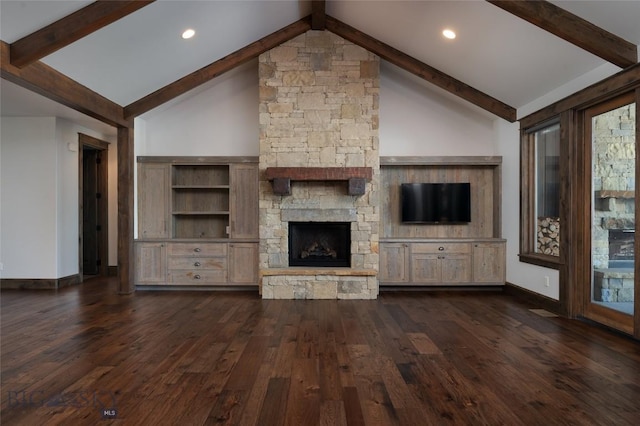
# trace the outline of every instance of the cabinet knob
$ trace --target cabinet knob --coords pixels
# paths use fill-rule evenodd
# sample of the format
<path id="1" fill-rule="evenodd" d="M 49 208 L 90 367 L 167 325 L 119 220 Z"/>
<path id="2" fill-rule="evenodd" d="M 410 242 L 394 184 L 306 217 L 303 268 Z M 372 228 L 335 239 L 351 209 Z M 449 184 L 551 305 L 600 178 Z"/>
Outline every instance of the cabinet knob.
<path id="1" fill-rule="evenodd" d="M 201 263 L 200 262 L 196 262 L 195 261 L 194 266 L 197 267 L 201 266 Z"/>
<path id="2" fill-rule="evenodd" d="M 194 279 L 199 280 L 201 279 L 201 276 L 198 274 L 197 273 L 194 277 Z"/>
<path id="3" fill-rule="evenodd" d="M 194 250 L 194 252 L 199 252 L 202 250 L 198 247 L 197 246 Z"/>
<path id="4" fill-rule="evenodd" d="M 444 251 L 444 247 L 442 246 L 441 246 L 437 249 L 440 251 Z"/>

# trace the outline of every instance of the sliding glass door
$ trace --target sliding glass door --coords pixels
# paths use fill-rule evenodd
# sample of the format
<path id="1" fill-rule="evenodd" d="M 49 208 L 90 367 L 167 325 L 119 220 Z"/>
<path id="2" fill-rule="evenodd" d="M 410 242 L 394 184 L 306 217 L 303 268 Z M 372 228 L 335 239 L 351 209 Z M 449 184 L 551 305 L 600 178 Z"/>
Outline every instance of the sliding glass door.
<path id="1" fill-rule="evenodd" d="M 585 155 L 585 183 L 590 182 L 590 199 L 584 199 L 584 208 L 589 210 L 590 263 L 591 267 L 590 281 L 585 283 L 584 316 L 630 334 L 634 333 L 634 315 L 639 315 L 635 298 L 635 242 L 636 219 L 635 215 L 636 177 L 636 111 L 635 94 L 631 93 L 585 110 L 584 126 L 585 147 L 590 146 Z"/>

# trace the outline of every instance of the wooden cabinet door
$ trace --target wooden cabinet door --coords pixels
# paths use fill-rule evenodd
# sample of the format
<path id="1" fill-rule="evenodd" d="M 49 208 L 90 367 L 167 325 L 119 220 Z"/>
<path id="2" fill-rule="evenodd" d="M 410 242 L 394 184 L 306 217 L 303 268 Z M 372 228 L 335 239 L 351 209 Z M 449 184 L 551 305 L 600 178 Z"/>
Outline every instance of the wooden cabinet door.
<path id="1" fill-rule="evenodd" d="M 471 259 L 468 254 L 454 255 L 450 255 L 442 256 L 440 260 L 441 264 L 442 275 L 441 279 L 444 284 L 455 283 L 470 283 L 472 279 L 471 263 Z"/>
<path id="2" fill-rule="evenodd" d="M 152 284 L 156 285 L 167 284 L 166 248 L 164 243 L 135 242 L 135 284 Z"/>
<path id="3" fill-rule="evenodd" d="M 473 278 L 474 282 L 483 283 L 498 283 L 503 284 L 505 280 L 505 246 L 504 242 L 488 242 L 486 243 L 475 243 L 473 246 Z"/>
<path id="4" fill-rule="evenodd" d="M 416 284 L 425 283 L 442 283 L 441 277 L 442 275 L 441 266 L 441 262 L 438 255 L 430 254 L 412 254 L 411 259 L 411 270 L 412 272 L 411 281 Z"/>
<path id="5" fill-rule="evenodd" d="M 170 168 L 168 163 L 139 163 L 138 174 L 138 238 L 144 239 L 155 238 L 170 238 L 169 216 L 170 194 Z"/>
<path id="6" fill-rule="evenodd" d="M 401 283 L 408 282 L 409 278 L 409 269 L 408 265 L 409 255 L 409 249 L 407 243 L 380 243 L 380 258 L 379 281 L 387 283 Z"/>
<path id="7" fill-rule="evenodd" d="M 231 283 L 240 284 L 258 284 L 258 243 L 229 243 L 229 278 Z"/>
<path id="8" fill-rule="evenodd" d="M 230 195 L 230 238 L 259 238 L 259 233 L 258 229 L 259 201 L 259 174 L 258 165 L 253 163 L 249 164 L 237 163 L 239 164 L 231 164 L 230 173 L 231 188 Z"/>

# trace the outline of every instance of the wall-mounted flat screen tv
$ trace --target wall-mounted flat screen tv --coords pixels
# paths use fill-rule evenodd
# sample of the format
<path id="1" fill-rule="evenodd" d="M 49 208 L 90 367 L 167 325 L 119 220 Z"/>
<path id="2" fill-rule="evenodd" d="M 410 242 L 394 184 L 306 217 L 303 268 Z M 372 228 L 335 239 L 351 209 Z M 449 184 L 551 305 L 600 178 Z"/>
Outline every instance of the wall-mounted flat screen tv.
<path id="1" fill-rule="evenodd" d="M 466 223 L 471 222 L 470 183 L 402 183 L 401 188 L 401 210 L 402 222 L 407 223 Z"/>

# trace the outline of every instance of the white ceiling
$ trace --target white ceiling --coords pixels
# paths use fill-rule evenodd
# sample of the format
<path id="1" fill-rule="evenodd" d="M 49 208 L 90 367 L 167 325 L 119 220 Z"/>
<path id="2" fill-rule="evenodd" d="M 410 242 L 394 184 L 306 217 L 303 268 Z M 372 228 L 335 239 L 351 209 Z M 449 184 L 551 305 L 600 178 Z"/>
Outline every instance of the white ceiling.
<path id="1" fill-rule="evenodd" d="M 327 1 L 326 13 L 516 108 L 520 107 L 582 75 L 603 65 L 605 61 L 542 30 L 484 1 L 379 1 L 364 0 L 360 1 Z M 159 0 L 130 15 L 42 59 L 45 63 L 118 104 L 125 106 L 166 85 L 309 14 L 311 10 L 310 2 L 292 0 L 220 1 Z M 91 1 L 28 1 L 0 0 L 0 39 L 10 43 L 91 3 Z M 640 44 L 640 0 L 624 1 L 575 1 L 552 1 L 559 6 L 635 44 Z M 45 105 L 38 105 L 31 96 L 21 101 L 20 89 L 2 80 L 2 115 L 26 114 L 45 115 L 50 112 Z M 444 40 L 440 33 L 445 26 L 455 29 L 459 36 L 453 41 Z M 181 40 L 180 35 L 188 26 L 198 31 L 191 41 Z M 62 114 L 59 107 L 54 114 Z"/>

